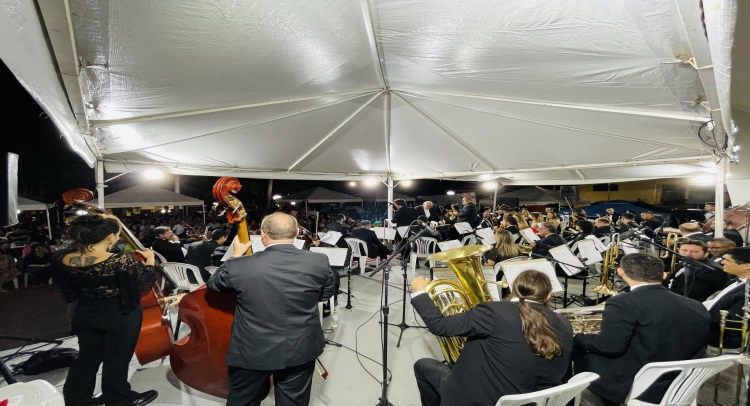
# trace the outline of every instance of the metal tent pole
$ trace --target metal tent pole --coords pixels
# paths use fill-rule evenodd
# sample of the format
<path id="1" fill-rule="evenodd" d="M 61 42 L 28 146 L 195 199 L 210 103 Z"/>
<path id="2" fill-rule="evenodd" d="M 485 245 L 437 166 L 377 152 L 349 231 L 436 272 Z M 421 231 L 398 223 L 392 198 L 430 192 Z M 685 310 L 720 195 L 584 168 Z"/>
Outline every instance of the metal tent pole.
<path id="1" fill-rule="evenodd" d="M 724 189 L 726 182 L 726 175 L 728 167 L 728 157 L 725 156 L 721 158 L 717 165 L 717 172 L 715 186 L 715 214 L 714 227 L 715 225 L 714 234 L 714 238 L 724 237 Z"/>

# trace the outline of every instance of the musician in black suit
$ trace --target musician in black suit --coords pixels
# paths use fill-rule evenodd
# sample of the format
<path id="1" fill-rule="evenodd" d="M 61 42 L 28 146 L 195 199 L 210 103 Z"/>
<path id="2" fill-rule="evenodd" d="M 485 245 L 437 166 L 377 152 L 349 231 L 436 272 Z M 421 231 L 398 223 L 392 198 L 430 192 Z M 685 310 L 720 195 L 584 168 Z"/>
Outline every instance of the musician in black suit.
<path id="1" fill-rule="evenodd" d="M 635 220 L 635 216 L 631 213 L 624 213 L 621 215 L 622 223 L 621 227 L 616 230 L 620 233 L 623 233 L 630 230 L 639 228 L 638 224 Z"/>
<path id="2" fill-rule="evenodd" d="M 598 238 L 603 237 L 612 233 L 613 231 L 609 218 L 605 217 L 601 217 L 594 220 L 594 225 L 593 234 Z"/>
<path id="3" fill-rule="evenodd" d="M 512 285 L 514 298 L 508 302 L 486 302 L 458 315 L 444 317 L 424 290 L 430 279 L 418 277 L 411 281 L 413 292 L 411 302 L 432 334 L 445 337 L 464 336 L 468 338 L 460 357 L 452 368 L 435 359 L 421 359 L 415 363 L 414 368 L 421 399 L 422 406 L 455 406 L 494 405 L 501 396 L 532 392 L 560 385 L 569 364 L 572 345 L 572 329 L 568 319 L 551 311 L 544 305 L 551 297 L 552 286 L 549 277 L 538 271 L 531 270 L 520 273 Z"/>
<path id="4" fill-rule="evenodd" d="M 211 258 L 216 248 L 223 245 L 227 238 L 227 233 L 223 230 L 219 229 L 212 232 L 210 240 L 201 243 L 189 249 L 188 260 L 189 264 L 197 266 L 200 271 L 202 279 L 206 281 L 210 278 L 211 274 L 205 270 L 205 266 L 211 266 L 212 264 Z M 188 276 L 192 279 L 192 274 L 188 272 Z M 196 282 L 191 280 L 191 284 Z"/>
<path id="5" fill-rule="evenodd" d="M 605 211 L 607 214 L 608 219 L 610 220 L 610 224 L 616 224 L 619 219 L 621 215 L 621 214 L 615 211 L 615 209 L 610 207 L 611 208 L 606 208 Z"/>
<path id="6" fill-rule="evenodd" d="M 415 208 L 407 207 L 405 200 L 401 199 L 396 199 L 393 204 L 397 210 L 393 213 L 392 223 L 395 223 L 395 226 L 398 227 L 408 226 L 412 224 L 417 217 L 417 211 Z"/>
<path id="7" fill-rule="evenodd" d="M 652 212 L 648 211 L 643 211 L 640 215 L 642 221 L 640 222 L 639 227 L 642 229 L 646 229 L 655 230 L 661 226 L 663 222 L 658 218 L 656 218 Z"/>
<path id="8" fill-rule="evenodd" d="M 713 237 L 710 235 L 704 234 L 700 226 L 696 223 L 684 223 L 679 225 L 679 229 L 681 234 L 681 237 L 699 241 L 708 242 Z"/>
<path id="9" fill-rule="evenodd" d="M 226 362 L 229 368 L 230 387 L 226 405 L 260 405 L 260 395 L 269 386 L 269 377 L 273 376 L 275 405 L 308 405 L 316 358 L 322 353 L 325 341 L 318 313 L 318 303 L 329 299 L 334 294 L 334 277 L 325 255 L 298 249 L 292 243 L 298 232 L 297 221 L 291 216 L 278 212 L 264 218 L 261 225 L 261 239 L 266 249 L 251 256 L 241 256 L 252 244 L 242 244 L 237 239 L 233 242 L 235 258 L 227 260 L 207 282 L 208 288 L 220 292 L 237 292 L 238 300 Z"/>
<path id="10" fill-rule="evenodd" d="M 434 206 L 434 204 L 430 201 L 426 201 L 420 206 L 416 208 L 417 217 L 423 215 L 427 217 L 427 221 L 430 222 L 434 221 L 439 223 L 442 219 L 438 210 Z"/>
<path id="11" fill-rule="evenodd" d="M 628 254 L 622 258 L 617 272 L 630 287 L 630 292 L 611 297 L 606 302 L 599 334 L 577 334 L 574 339 L 575 348 L 573 357 L 575 373 L 590 371 L 601 376 L 588 387 L 593 394 L 607 402 L 624 403 L 637 373 L 645 364 L 653 362 L 675 361 L 691 359 L 703 353 L 709 327 L 709 314 L 701 304 L 670 292 L 661 285 L 664 265 L 659 258 L 645 254 Z M 655 393 L 649 391 L 648 398 L 639 399 L 652 403 L 658 403 L 670 382 L 656 383 Z"/>
<path id="12" fill-rule="evenodd" d="M 578 221 L 575 227 L 578 233 L 568 242 L 568 246 L 572 247 L 578 242 L 593 234 L 594 228 L 592 221 L 582 219 Z"/>
<path id="13" fill-rule="evenodd" d="M 549 249 L 566 244 L 565 240 L 557 233 L 557 229 L 553 223 L 547 222 L 539 223 L 539 228 L 538 235 L 541 239 L 532 243 L 532 254 L 539 256 L 549 256 Z"/>
<path id="14" fill-rule="evenodd" d="M 718 348 L 720 335 L 720 310 L 728 310 L 727 320 L 740 321 L 744 312 L 743 308 L 745 304 L 745 287 L 747 279 L 750 278 L 750 248 L 732 248 L 724 256 L 722 263 L 724 272 L 737 277 L 726 284 L 724 288 L 714 297 L 703 302 L 704 306 L 708 309 L 710 317 L 710 327 L 708 345 Z M 741 344 L 741 332 L 733 330 L 725 330 L 724 334 L 723 347 L 728 348 L 739 348 Z M 738 327 L 739 323 L 727 323 L 728 327 Z"/>
<path id="15" fill-rule="evenodd" d="M 388 251 L 387 247 L 380 242 L 375 232 L 371 230 L 371 222 L 363 219 L 355 228 L 352 232 L 352 237 L 362 240 L 367 245 L 368 257 L 373 258 L 379 257 L 382 260 L 387 259 Z"/>
<path id="16" fill-rule="evenodd" d="M 349 248 L 348 244 L 346 243 L 345 238 L 348 238 L 352 236 L 351 232 L 344 222 L 346 221 L 346 216 L 343 214 L 336 214 L 334 217 L 334 221 L 331 222 L 326 226 L 329 231 L 334 231 L 338 232 L 342 234 L 338 241 L 335 243 L 336 247 L 343 248 Z"/>
<path id="17" fill-rule="evenodd" d="M 472 228 L 476 228 L 479 224 L 480 220 L 477 206 L 473 203 L 471 198 L 465 195 L 462 199 L 463 206 L 460 211 L 457 218 L 457 222 L 468 222 Z"/>
<path id="18" fill-rule="evenodd" d="M 683 241 L 679 249 L 679 254 L 688 259 L 683 259 L 681 267 L 677 269 L 669 286 L 671 291 L 701 302 L 705 301 L 710 295 L 722 289 L 728 281 L 729 278 L 720 265 L 710 256 L 707 246 L 703 241 L 689 239 Z"/>
<path id="19" fill-rule="evenodd" d="M 734 227 L 734 223 L 730 220 L 726 219 L 724 221 L 724 238 L 729 239 L 734 242 L 736 247 L 741 247 L 745 244 L 742 236 Z M 714 232 L 715 226 L 715 220 L 711 225 L 711 232 L 707 233 L 707 235 L 712 236 L 716 233 Z"/>
<path id="20" fill-rule="evenodd" d="M 154 233 L 156 238 L 152 244 L 151 249 L 162 255 L 166 260 L 168 262 L 186 263 L 185 257 L 182 248 L 180 239 L 175 235 L 169 227 L 163 226 L 154 228 Z"/>

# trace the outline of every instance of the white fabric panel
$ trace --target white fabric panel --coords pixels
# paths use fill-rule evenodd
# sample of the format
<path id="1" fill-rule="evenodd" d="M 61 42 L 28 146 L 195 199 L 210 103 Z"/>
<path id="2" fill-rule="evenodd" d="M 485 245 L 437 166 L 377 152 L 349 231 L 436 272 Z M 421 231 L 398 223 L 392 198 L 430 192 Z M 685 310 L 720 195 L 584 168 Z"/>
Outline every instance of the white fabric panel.
<path id="1" fill-rule="evenodd" d="M 552 2 L 546 0 L 463 2 L 447 0 L 394 1 L 376 0 L 374 4 L 378 33 L 381 37 L 390 85 L 397 90 L 438 90 L 468 94 L 488 94 L 530 100 L 540 100 L 589 105 L 615 106 L 664 110 L 681 110 L 660 72 L 660 60 L 655 57 L 623 2 L 564 0 Z M 662 19 L 671 15 L 656 15 Z"/>
<path id="2" fill-rule="evenodd" d="M 22 211 L 39 210 L 46 210 L 48 206 L 44 203 L 36 201 L 19 196 L 17 198 L 17 209 Z"/>
<path id="3" fill-rule="evenodd" d="M 737 21 L 738 5 L 736 0 L 704 0 L 705 25 L 708 38 L 716 84 L 722 120 L 726 131 L 732 139 L 738 130 L 732 116 L 731 103 L 732 51 L 734 43 L 735 29 Z"/>
<path id="4" fill-rule="evenodd" d="M 143 184 L 117 192 L 109 194 L 105 196 L 105 208 L 118 208 L 164 206 L 200 206 L 205 203 L 201 200 L 197 199 L 151 185 Z"/>
<path id="5" fill-rule="evenodd" d="M 49 49 L 33 2 L 29 1 L 2 0 L 0 4 L 0 58 L 29 93 L 45 111 L 61 133 L 68 144 L 90 167 L 97 159 L 86 143 L 71 109 L 49 53 Z"/>
<path id="6" fill-rule="evenodd" d="M 334 93 L 379 87 L 358 2 L 325 1 L 303 2 L 288 0 L 233 2 L 220 0 L 198 1 L 141 1 L 73 0 L 70 5 L 79 56 L 89 63 L 107 63 L 107 67 L 88 77 L 88 97 L 97 107 L 95 119 L 110 119 L 213 107 L 229 106 L 268 100 Z"/>

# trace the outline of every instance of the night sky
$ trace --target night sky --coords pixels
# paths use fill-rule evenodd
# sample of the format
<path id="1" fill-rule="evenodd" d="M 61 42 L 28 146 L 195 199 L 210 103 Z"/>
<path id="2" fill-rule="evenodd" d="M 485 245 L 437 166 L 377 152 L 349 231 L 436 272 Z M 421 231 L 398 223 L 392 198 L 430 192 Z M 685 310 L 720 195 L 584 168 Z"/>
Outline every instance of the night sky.
<path id="1" fill-rule="evenodd" d="M 67 190 L 80 187 L 95 190 L 94 171 L 68 147 L 53 123 L 5 65 L 0 62 L 0 80 L 5 108 L 0 110 L 0 120 L 6 129 L 3 138 L 3 150 L 19 154 L 19 195 L 46 202 L 52 202 Z M 366 188 L 360 184 L 355 187 L 348 186 L 348 182 L 274 180 L 273 194 L 287 195 L 319 186 L 346 193 L 375 196 L 375 190 Z M 395 192 L 410 196 L 442 194 L 449 190 L 460 192 L 476 191 L 488 195 L 477 183 L 433 180 L 418 180 L 409 188 L 397 187 Z M 211 190 L 217 176 L 181 176 L 181 193 L 204 200 L 209 204 L 213 201 Z M 269 180 L 257 179 L 240 179 L 243 187 L 238 197 L 246 204 L 265 205 Z M 108 183 L 104 195 L 146 182 L 172 189 L 174 184 L 173 176 L 169 175 L 158 181 L 147 180 L 140 174 L 126 174 Z M 378 197 L 384 197 L 386 193 L 385 185 L 378 185 L 377 190 Z M 117 175 L 105 173 L 105 180 Z"/>

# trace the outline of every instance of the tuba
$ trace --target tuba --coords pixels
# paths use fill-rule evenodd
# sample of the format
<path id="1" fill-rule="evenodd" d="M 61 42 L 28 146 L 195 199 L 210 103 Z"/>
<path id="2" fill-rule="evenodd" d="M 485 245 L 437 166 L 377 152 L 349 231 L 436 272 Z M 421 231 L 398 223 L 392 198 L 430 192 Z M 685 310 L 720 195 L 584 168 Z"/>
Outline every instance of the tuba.
<path id="1" fill-rule="evenodd" d="M 438 279 L 431 282 L 426 286 L 425 291 L 439 309 L 443 316 L 449 316 L 461 313 L 472 308 L 480 303 L 493 301 L 487 285 L 488 281 L 485 280 L 480 258 L 482 254 L 492 248 L 487 245 L 474 245 L 449 250 L 430 255 L 426 260 L 444 262 L 455 275 L 458 281 L 443 279 Z M 438 337 L 437 338 L 444 356 L 449 365 L 455 364 L 466 341 L 465 337 Z"/>

